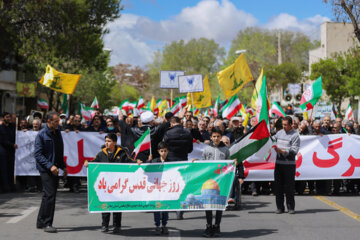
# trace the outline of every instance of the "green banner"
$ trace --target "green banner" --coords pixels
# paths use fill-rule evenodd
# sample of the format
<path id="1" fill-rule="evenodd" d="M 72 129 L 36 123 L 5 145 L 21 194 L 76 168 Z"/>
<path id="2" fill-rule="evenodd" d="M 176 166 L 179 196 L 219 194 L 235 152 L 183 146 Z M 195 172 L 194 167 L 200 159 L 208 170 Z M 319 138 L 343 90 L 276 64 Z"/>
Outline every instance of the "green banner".
<path id="1" fill-rule="evenodd" d="M 229 193 L 234 179 L 235 169 L 233 161 L 209 161 L 183 162 L 177 162 L 145 164 L 140 165 L 134 164 L 90 163 L 88 169 L 88 203 L 90 212 L 122 212 L 169 211 L 174 211 L 181 210 L 185 211 L 204 210 L 224 210 L 226 206 Z"/>

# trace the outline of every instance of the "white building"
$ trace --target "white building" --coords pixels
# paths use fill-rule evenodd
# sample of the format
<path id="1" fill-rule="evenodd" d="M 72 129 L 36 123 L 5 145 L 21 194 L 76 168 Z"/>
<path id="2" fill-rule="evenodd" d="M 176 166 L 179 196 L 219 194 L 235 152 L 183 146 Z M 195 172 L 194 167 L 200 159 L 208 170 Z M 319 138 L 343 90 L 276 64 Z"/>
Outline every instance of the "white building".
<path id="1" fill-rule="evenodd" d="M 0 71 L 0 112 L 5 112 L 15 113 L 16 101 L 16 72 L 11 70 L 12 71 Z"/>

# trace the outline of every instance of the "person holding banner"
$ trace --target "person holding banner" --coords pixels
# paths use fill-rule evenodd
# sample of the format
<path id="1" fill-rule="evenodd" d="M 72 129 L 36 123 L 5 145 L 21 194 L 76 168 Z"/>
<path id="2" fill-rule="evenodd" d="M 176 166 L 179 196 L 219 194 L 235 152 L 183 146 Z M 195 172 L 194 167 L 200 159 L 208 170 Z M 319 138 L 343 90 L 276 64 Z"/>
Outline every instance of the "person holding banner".
<path id="1" fill-rule="evenodd" d="M 97 154 L 95 158 L 92 162 L 111 163 L 131 163 L 132 161 L 126 149 L 122 148 L 121 146 L 117 146 L 117 135 L 114 133 L 108 133 L 105 137 L 105 146 L 103 146 L 102 150 Z M 121 226 L 122 212 L 115 213 L 114 211 L 113 216 L 113 233 L 117 235 L 120 231 Z M 109 231 L 110 213 L 102 213 L 102 226 L 101 231 L 105 233 Z M 88 167 L 88 161 L 83 162 L 85 167 Z"/>
<path id="2" fill-rule="evenodd" d="M 296 163 L 295 158 L 299 150 L 300 146 L 300 138 L 298 133 L 292 127 L 292 119 L 289 115 L 282 120 L 283 129 L 277 132 L 273 137 L 275 138 L 277 145 L 275 146 L 275 150 L 277 154 L 274 175 L 274 180 L 276 199 L 276 205 L 277 207 L 276 214 L 284 213 L 285 210 L 284 205 L 284 193 L 286 196 L 286 201 L 289 214 L 295 214 L 295 202 L 294 197 L 295 185 L 295 181 Z"/>
<path id="3" fill-rule="evenodd" d="M 205 148 L 202 155 L 202 160 L 226 160 L 230 159 L 230 153 L 228 148 L 221 140 L 223 135 L 223 131 L 218 127 L 214 127 L 211 132 L 211 141 L 210 145 Z M 215 225 L 212 225 L 213 214 L 211 210 L 206 212 L 206 222 L 207 220 L 206 228 L 203 234 L 204 237 L 221 237 L 220 226 L 223 211 L 216 211 L 215 221 Z M 195 161 L 195 159 L 192 160 Z"/>
<path id="4" fill-rule="evenodd" d="M 35 140 L 35 146 L 34 155 L 36 162 L 36 168 L 39 170 L 43 188 L 43 196 L 37 220 L 37 228 L 43 228 L 45 232 L 52 233 L 56 233 L 57 229 L 52 226 L 54 216 L 56 199 L 56 195 L 58 184 L 59 169 L 63 169 L 63 176 L 67 177 L 67 169 L 64 160 L 64 146 L 59 124 L 60 120 L 58 112 L 49 112 L 47 115 L 47 123 L 44 128 L 40 130 Z"/>

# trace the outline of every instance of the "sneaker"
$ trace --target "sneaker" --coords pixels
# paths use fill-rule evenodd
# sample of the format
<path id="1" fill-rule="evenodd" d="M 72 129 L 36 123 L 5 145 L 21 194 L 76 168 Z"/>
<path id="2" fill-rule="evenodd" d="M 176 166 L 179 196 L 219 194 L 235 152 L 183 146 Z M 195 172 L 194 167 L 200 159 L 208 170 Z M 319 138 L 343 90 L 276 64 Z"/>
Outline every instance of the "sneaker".
<path id="1" fill-rule="evenodd" d="M 117 234 L 120 233 L 120 227 L 114 227 L 113 232 L 113 234 Z"/>
<path id="2" fill-rule="evenodd" d="M 161 235 L 161 229 L 158 225 L 155 229 L 155 235 Z"/>
<path id="3" fill-rule="evenodd" d="M 109 229 L 108 226 L 102 226 L 101 228 L 101 232 L 108 232 Z"/>
<path id="4" fill-rule="evenodd" d="M 213 236 L 213 229 L 211 225 L 206 225 L 206 228 L 203 234 L 201 235 L 204 237 L 205 237 L 209 238 Z"/>
<path id="5" fill-rule="evenodd" d="M 284 210 L 280 209 L 278 209 L 274 212 L 277 214 L 280 214 L 284 213 Z"/>
<path id="6" fill-rule="evenodd" d="M 57 231 L 57 229 L 52 226 L 47 226 L 44 228 L 44 232 L 51 233 L 56 233 Z"/>
<path id="7" fill-rule="evenodd" d="M 165 226 L 163 226 L 162 229 L 162 234 L 166 234 L 165 235 L 169 234 L 168 228 Z"/>
<path id="8" fill-rule="evenodd" d="M 287 213 L 291 214 L 295 214 L 295 210 L 291 209 L 287 211 L 289 212 Z"/>
<path id="9" fill-rule="evenodd" d="M 214 225 L 213 228 L 213 237 L 221 237 L 220 226 L 218 225 Z"/>

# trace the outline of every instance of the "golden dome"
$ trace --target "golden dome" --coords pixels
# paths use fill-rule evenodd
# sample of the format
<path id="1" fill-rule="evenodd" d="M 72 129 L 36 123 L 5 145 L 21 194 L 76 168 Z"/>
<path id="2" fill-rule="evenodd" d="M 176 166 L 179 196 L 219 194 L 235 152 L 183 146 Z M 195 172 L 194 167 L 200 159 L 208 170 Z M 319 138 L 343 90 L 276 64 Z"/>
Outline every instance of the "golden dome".
<path id="1" fill-rule="evenodd" d="M 208 180 L 203 184 L 202 189 L 202 190 L 206 190 L 211 189 L 220 191 L 218 183 L 215 180 L 211 179 L 209 180 Z"/>

